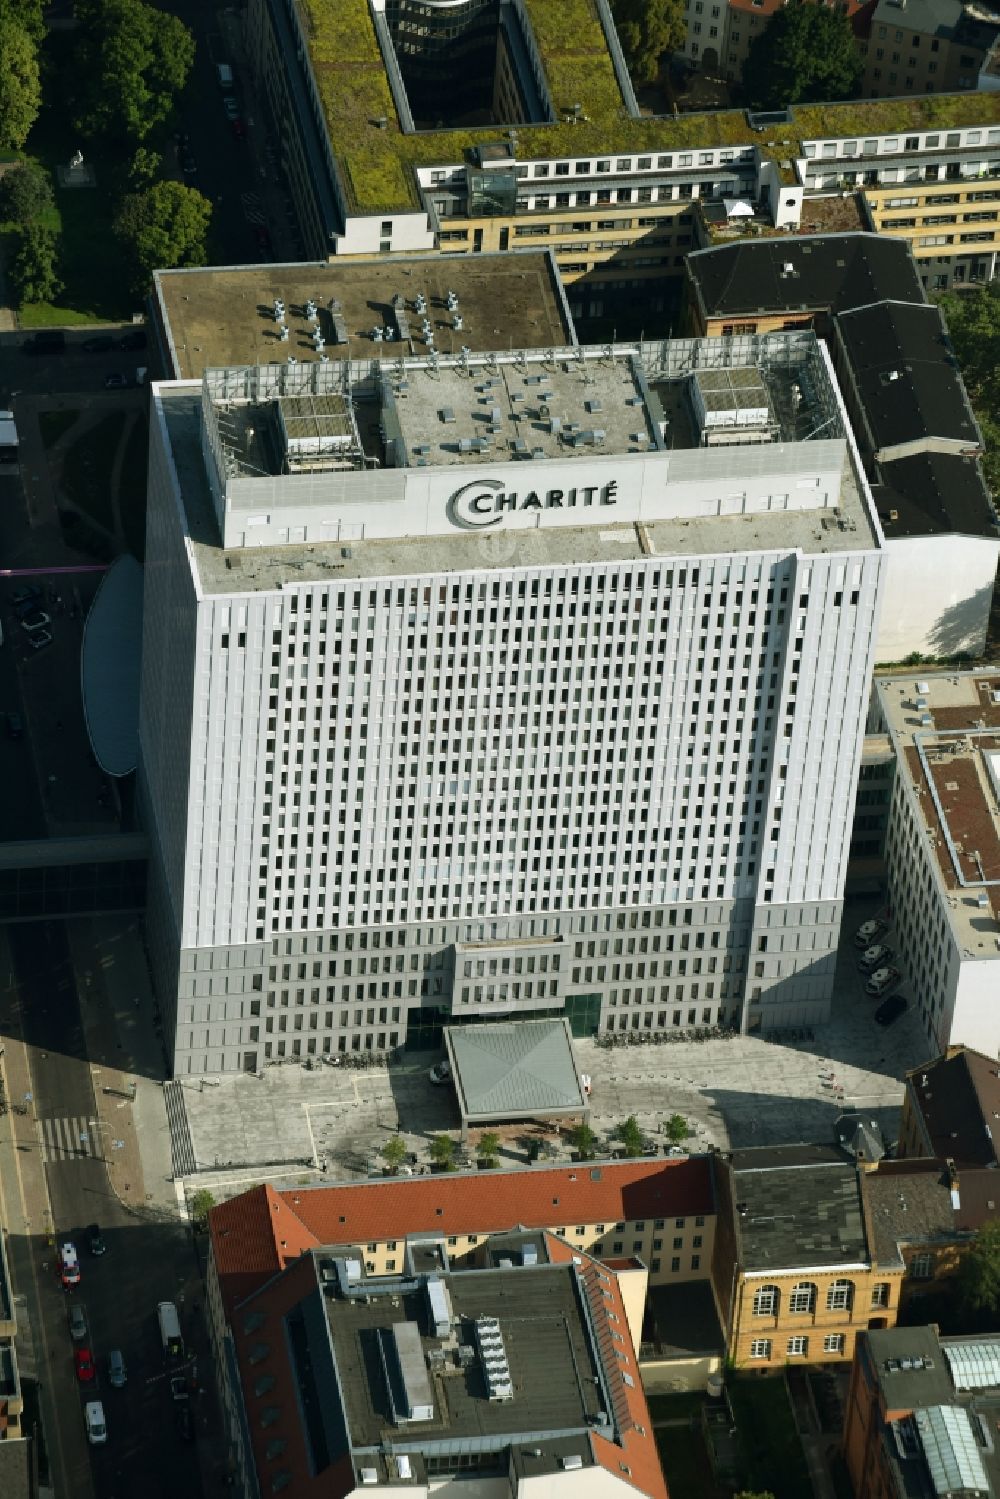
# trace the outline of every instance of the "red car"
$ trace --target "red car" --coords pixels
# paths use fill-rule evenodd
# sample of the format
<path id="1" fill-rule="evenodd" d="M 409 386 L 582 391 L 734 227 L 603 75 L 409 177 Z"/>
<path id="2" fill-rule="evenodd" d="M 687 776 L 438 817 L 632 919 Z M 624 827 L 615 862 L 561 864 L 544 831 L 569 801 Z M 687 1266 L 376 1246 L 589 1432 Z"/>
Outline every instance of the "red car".
<path id="1" fill-rule="evenodd" d="M 92 1354 L 88 1347 L 82 1347 L 75 1350 L 74 1355 L 75 1365 L 78 1381 L 82 1383 L 92 1382 L 95 1378 L 96 1371 Z"/>
<path id="2" fill-rule="evenodd" d="M 232 132 L 237 139 L 242 140 L 246 138 L 247 132 L 245 122 L 241 119 L 237 118 L 231 122 Z"/>

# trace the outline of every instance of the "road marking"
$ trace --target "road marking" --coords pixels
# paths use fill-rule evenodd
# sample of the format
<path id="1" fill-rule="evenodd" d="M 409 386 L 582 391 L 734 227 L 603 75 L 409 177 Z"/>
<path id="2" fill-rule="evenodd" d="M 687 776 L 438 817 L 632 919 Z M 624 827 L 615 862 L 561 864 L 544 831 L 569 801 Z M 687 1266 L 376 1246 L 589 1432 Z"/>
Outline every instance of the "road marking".
<path id="1" fill-rule="evenodd" d="M 96 1120 L 81 1117 L 56 1117 L 39 1120 L 41 1140 L 41 1156 L 44 1164 L 87 1157 L 95 1158 L 98 1130 Z"/>

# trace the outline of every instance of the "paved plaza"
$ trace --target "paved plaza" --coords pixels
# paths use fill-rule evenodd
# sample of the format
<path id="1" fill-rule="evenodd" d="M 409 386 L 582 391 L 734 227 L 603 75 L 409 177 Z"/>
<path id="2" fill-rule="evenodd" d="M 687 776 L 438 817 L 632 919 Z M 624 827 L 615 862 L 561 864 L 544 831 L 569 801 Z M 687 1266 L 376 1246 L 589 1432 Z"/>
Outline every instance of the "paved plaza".
<path id="1" fill-rule="evenodd" d="M 874 1024 L 875 1003 L 864 995 L 852 939 L 858 921 L 870 913 L 852 910 L 845 922 L 833 1017 L 811 1040 L 782 1044 L 751 1038 L 602 1048 L 590 1039 L 575 1042 L 580 1068 L 593 1076 L 591 1125 L 609 1149 L 618 1123 L 634 1113 L 647 1133 L 663 1141 L 662 1122 L 673 1113 L 683 1114 L 692 1129 L 690 1146 L 697 1150 L 832 1139 L 835 1119 L 846 1108 L 858 1108 L 879 1121 L 887 1140 L 897 1136 L 903 1072 L 931 1054 L 912 1009 L 889 1029 Z M 248 1181 L 304 1179 L 357 1177 L 380 1170 L 379 1147 L 397 1130 L 404 1134 L 418 1170 L 428 1164 L 430 1137 L 444 1130 L 458 1137 L 459 1116 L 451 1088 L 431 1085 L 427 1071 L 440 1053 L 406 1053 L 397 1065 L 357 1070 L 317 1063 L 311 1072 L 299 1060 L 265 1068 L 263 1077 L 232 1076 L 209 1080 L 185 1079 L 181 1086 L 199 1185 L 208 1185 L 219 1196 L 242 1190 Z M 540 1137 L 549 1156 L 568 1158 L 570 1146 L 554 1125 L 522 1126 L 501 1128 L 504 1163 L 526 1162 L 528 1137 Z"/>

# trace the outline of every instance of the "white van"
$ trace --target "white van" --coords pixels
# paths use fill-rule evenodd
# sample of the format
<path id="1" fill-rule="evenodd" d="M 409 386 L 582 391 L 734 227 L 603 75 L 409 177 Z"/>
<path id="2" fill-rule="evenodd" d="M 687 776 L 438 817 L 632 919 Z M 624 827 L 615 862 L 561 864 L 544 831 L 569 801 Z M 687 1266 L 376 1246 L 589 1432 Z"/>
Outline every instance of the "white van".
<path id="1" fill-rule="evenodd" d="M 233 73 L 230 65 L 223 63 L 217 63 L 217 73 L 220 87 L 225 91 L 233 89 Z"/>
<path id="2" fill-rule="evenodd" d="M 107 1431 L 102 1402 L 95 1401 L 85 1404 L 85 1423 L 89 1442 L 93 1445 L 99 1445 L 107 1442 Z"/>

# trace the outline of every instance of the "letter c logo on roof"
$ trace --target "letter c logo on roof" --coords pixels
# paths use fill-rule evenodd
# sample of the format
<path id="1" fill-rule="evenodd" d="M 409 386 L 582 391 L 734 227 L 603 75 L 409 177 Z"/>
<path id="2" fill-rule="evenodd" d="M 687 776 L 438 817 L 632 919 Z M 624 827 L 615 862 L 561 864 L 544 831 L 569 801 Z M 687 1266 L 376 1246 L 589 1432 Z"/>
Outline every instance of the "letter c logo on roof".
<path id="1" fill-rule="evenodd" d="M 452 524 L 461 529 L 478 529 L 498 524 L 502 514 L 493 513 L 493 496 L 504 488 L 501 481 L 484 478 L 462 486 L 451 494 L 446 505 L 446 513 Z"/>

